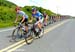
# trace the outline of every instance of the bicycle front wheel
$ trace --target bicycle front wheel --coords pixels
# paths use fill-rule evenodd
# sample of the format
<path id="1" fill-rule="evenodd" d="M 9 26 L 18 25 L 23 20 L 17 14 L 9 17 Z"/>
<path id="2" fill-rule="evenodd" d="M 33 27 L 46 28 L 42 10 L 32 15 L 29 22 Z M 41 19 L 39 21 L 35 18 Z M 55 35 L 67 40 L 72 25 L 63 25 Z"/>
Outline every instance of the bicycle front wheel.
<path id="1" fill-rule="evenodd" d="M 12 35 L 12 40 L 15 40 L 16 42 L 17 39 L 22 37 L 22 30 L 19 28 L 17 28 L 13 30 Z"/>

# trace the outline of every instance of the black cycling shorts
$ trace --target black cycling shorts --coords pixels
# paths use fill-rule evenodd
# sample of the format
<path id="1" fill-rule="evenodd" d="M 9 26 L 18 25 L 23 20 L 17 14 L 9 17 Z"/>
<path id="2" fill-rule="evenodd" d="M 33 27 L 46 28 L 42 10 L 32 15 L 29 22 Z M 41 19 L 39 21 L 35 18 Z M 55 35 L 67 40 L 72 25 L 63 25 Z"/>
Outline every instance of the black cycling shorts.
<path id="1" fill-rule="evenodd" d="M 36 18 L 36 21 L 39 21 L 39 18 Z"/>
<path id="2" fill-rule="evenodd" d="M 24 18 L 26 19 L 21 23 L 25 23 L 26 26 L 28 26 L 28 18 Z M 20 23 L 22 20 L 21 18 Z"/>

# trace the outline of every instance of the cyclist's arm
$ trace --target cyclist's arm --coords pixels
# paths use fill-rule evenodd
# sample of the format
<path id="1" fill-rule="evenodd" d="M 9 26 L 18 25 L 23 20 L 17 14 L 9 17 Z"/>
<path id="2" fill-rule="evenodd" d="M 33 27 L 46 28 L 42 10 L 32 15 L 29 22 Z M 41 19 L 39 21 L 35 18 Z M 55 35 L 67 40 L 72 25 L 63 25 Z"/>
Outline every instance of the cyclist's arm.
<path id="1" fill-rule="evenodd" d="M 31 17 L 29 22 L 32 22 L 33 20 L 33 16 Z"/>
<path id="2" fill-rule="evenodd" d="M 33 15 L 31 18 L 32 21 L 36 19 Z"/>
<path id="3" fill-rule="evenodd" d="M 22 16 L 22 20 L 21 23 L 26 19 L 24 18 L 26 17 Z"/>
<path id="4" fill-rule="evenodd" d="M 35 23 L 36 19 L 33 15 L 31 18 L 32 23 Z"/>
<path id="5" fill-rule="evenodd" d="M 46 15 L 46 19 L 48 19 L 48 15 Z"/>
<path id="6" fill-rule="evenodd" d="M 18 14 L 16 17 L 15 23 L 16 23 L 18 19 Z"/>

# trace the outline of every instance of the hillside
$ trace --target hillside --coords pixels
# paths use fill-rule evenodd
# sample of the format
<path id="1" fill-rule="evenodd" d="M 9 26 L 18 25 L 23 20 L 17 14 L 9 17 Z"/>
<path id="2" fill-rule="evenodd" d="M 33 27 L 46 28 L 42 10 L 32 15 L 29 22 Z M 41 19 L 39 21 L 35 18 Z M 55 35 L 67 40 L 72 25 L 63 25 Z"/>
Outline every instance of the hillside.
<path id="1" fill-rule="evenodd" d="M 0 28 L 5 27 L 7 27 L 12 26 L 12 25 L 14 21 L 16 16 L 15 11 L 16 4 L 15 6 L 15 4 L 5 0 L 0 0 Z M 25 12 L 26 12 L 26 15 L 27 13 L 30 18 L 31 16 L 31 11 L 32 7 L 35 7 L 33 6 L 26 6 L 21 9 Z M 55 14 L 49 10 L 43 9 L 42 7 L 38 7 L 34 6 L 42 13 L 44 11 L 46 11 L 48 15 Z"/>

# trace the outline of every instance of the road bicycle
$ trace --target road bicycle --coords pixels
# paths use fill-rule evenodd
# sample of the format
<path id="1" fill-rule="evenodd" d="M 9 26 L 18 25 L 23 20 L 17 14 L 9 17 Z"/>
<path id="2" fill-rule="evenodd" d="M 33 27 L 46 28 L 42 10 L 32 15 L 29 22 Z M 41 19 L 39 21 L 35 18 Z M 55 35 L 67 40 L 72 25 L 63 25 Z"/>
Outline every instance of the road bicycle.
<path id="1" fill-rule="evenodd" d="M 31 33 L 31 29 L 32 28 L 28 27 L 28 32 L 27 32 L 24 30 L 25 26 L 19 23 L 17 24 L 19 25 L 15 26 L 14 30 L 13 28 L 12 36 L 12 40 L 16 41 L 18 39 L 24 38 L 26 43 L 29 44 L 28 41 L 28 40 L 33 39 L 32 32 Z"/>

